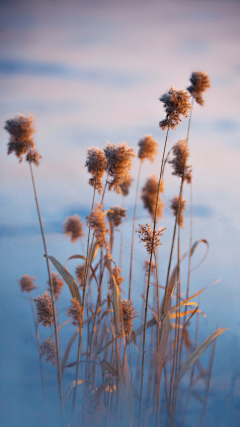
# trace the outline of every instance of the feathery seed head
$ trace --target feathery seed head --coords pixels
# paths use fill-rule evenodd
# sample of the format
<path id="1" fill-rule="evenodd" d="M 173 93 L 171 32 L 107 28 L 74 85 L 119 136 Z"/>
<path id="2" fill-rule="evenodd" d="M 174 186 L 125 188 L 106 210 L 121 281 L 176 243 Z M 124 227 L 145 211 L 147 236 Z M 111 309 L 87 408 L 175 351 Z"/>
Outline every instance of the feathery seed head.
<path id="1" fill-rule="evenodd" d="M 202 93 L 206 91 L 207 89 L 211 87 L 209 76 L 205 73 L 199 71 L 197 72 L 193 72 L 190 78 L 191 85 L 187 88 L 187 89 L 195 100 L 198 103 L 202 106 L 204 105 L 204 101 L 202 97 Z"/>
<path id="2" fill-rule="evenodd" d="M 41 296 L 39 296 L 33 300 L 35 301 L 38 315 L 39 323 L 43 323 L 43 325 L 47 327 L 52 325 L 54 321 L 53 318 L 53 310 L 51 298 L 47 292 L 46 292 Z"/>
<path id="3" fill-rule="evenodd" d="M 105 155 L 107 159 L 107 164 L 106 169 L 108 174 L 112 179 L 109 183 L 109 190 L 114 189 L 119 195 L 121 192 L 120 184 L 125 180 L 126 176 L 127 177 L 132 165 L 132 158 L 135 156 L 134 149 L 130 148 L 127 143 L 121 143 L 116 146 L 113 143 L 112 145 L 108 142 L 106 147 L 104 149 Z"/>
<path id="4" fill-rule="evenodd" d="M 133 179 L 130 175 L 129 173 L 124 179 L 120 185 L 119 183 L 119 186 L 124 197 L 125 197 L 129 194 L 129 190 L 132 182 L 133 180 Z"/>
<path id="5" fill-rule="evenodd" d="M 70 317 L 72 317 L 72 324 L 76 326 L 78 326 L 81 324 L 82 320 L 83 309 L 82 308 L 80 305 L 79 301 L 75 298 L 72 298 L 71 300 L 71 304 L 70 308 L 67 308 L 67 312 L 66 315 Z"/>
<path id="6" fill-rule="evenodd" d="M 132 331 L 133 325 L 134 327 L 133 320 L 138 317 L 140 317 L 137 315 L 138 313 L 135 309 L 132 304 L 132 300 L 127 300 L 125 299 L 121 301 L 122 315 L 122 320 L 123 326 L 122 324 L 121 329 L 122 331 L 124 327 L 124 331 L 127 336 L 129 336 Z"/>
<path id="7" fill-rule="evenodd" d="M 143 162 L 145 159 L 149 159 L 153 164 L 154 159 L 157 154 L 157 149 L 158 145 L 156 141 L 154 140 L 150 134 L 149 135 L 140 140 L 138 144 L 139 148 L 138 152 L 138 156 Z"/>
<path id="8" fill-rule="evenodd" d="M 183 115 L 186 119 L 188 116 L 189 110 L 191 110 L 191 105 L 189 101 L 190 97 L 189 93 L 184 90 L 178 90 L 173 87 L 171 87 L 166 93 L 161 96 L 160 100 L 164 105 L 164 109 L 166 113 L 166 118 L 159 123 L 160 127 L 164 130 L 168 127 L 172 129 L 179 125 L 182 120 L 180 119 L 180 115 Z"/>
<path id="9" fill-rule="evenodd" d="M 77 266 L 75 271 L 77 278 L 78 281 L 81 288 L 83 289 L 84 283 L 85 267 L 85 263 Z"/>
<path id="10" fill-rule="evenodd" d="M 34 282 L 36 279 L 36 278 L 32 276 L 29 276 L 26 274 L 25 273 L 19 281 L 19 284 L 21 288 L 21 292 L 27 291 L 25 292 L 30 292 L 35 289 L 37 289 L 37 287 Z"/>
<path id="11" fill-rule="evenodd" d="M 90 215 L 86 217 L 86 221 L 87 225 L 94 229 L 95 237 L 99 247 L 104 247 L 108 248 L 108 243 L 106 237 L 107 232 L 108 234 L 108 230 L 106 224 L 105 217 L 106 213 L 103 210 L 103 208 L 101 204 L 95 204 L 95 209 L 91 211 Z"/>
<path id="12" fill-rule="evenodd" d="M 117 286 L 120 287 L 122 282 L 126 280 L 119 274 L 123 271 L 116 265 L 112 270 L 112 272 L 114 276 Z"/>
<path id="13" fill-rule="evenodd" d="M 154 239 L 153 241 L 153 231 L 150 226 L 148 222 L 146 225 L 141 224 L 141 226 L 139 223 L 139 228 L 137 231 L 140 241 L 144 242 L 146 250 L 150 255 L 152 251 L 154 254 L 157 246 L 161 245 L 161 241 L 160 238 L 163 234 L 163 232 L 167 229 L 165 228 L 161 229 L 157 231 L 158 230 L 155 230 Z"/>
<path id="14" fill-rule="evenodd" d="M 18 157 L 20 162 L 22 161 L 22 156 L 28 154 L 29 150 L 35 147 L 34 141 L 33 143 L 32 135 L 35 131 L 33 124 L 33 119 L 31 116 L 28 118 L 23 115 L 19 115 L 12 119 L 6 121 L 4 129 L 10 134 L 10 140 L 8 144 L 8 154 L 15 152 L 16 156 Z"/>
<path id="15" fill-rule="evenodd" d="M 187 160 L 189 156 L 189 152 L 187 140 L 179 140 L 173 147 L 173 154 L 174 156 L 172 160 L 169 160 L 169 163 L 172 164 L 173 170 L 172 174 L 184 179 L 185 182 L 186 180 L 189 184 L 190 183 L 192 178 L 192 167 L 187 165 Z"/>
<path id="16" fill-rule="evenodd" d="M 114 206 L 116 207 L 111 207 L 109 211 L 109 217 L 110 219 L 113 223 L 115 227 L 118 227 L 121 223 L 124 217 L 125 219 L 126 217 L 126 213 L 127 209 L 124 209 L 118 206 Z"/>
<path id="17" fill-rule="evenodd" d="M 56 301 L 58 301 L 63 285 L 64 287 L 64 283 L 63 281 L 56 272 L 52 272 L 54 273 L 51 273 L 51 278 L 53 287 L 53 291 L 54 295 Z M 51 291 L 50 284 L 49 280 L 48 282 L 49 286 L 49 290 Z"/>
<path id="18" fill-rule="evenodd" d="M 31 149 L 28 152 L 27 156 L 26 154 L 26 161 L 33 163 L 37 166 L 39 166 L 40 160 L 42 158 L 41 154 L 40 156 L 36 149 Z"/>
<path id="19" fill-rule="evenodd" d="M 158 180 L 155 174 L 152 177 L 148 178 L 145 185 L 142 189 L 141 198 L 143 202 L 145 210 L 146 208 L 154 221 L 156 203 L 158 191 Z M 163 201 L 161 200 L 159 195 L 158 201 L 157 214 L 157 219 L 161 219 L 163 215 L 163 211 L 164 205 Z M 163 182 L 162 180 L 160 187 L 160 192 L 163 192 Z"/>
<path id="20" fill-rule="evenodd" d="M 180 203 L 179 209 L 180 209 L 178 217 L 178 223 L 183 229 L 184 227 L 184 216 L 183 211 L 186 210 L 186 199 L 182 199 Z M 170 207 L 175 217 L 177 216 L 178 206 L 179 198 L 176 194 L 175 197 L 171 200 L 171 204 Z"/>
<path id="21" fill-rule="evenodd" d="M 46 338 L 40 346 L 40 352 L 41 356 L 42 356 L 46 355 L 46 360 L 47 362 L 50 361 L 54 367 L 55 365 L 57 360 L 56 355 L 56 348 L 55 341 L 51 338 Z"/>
<path id="22" fill-rule="evenodd" d="M 99 192 L 99 194 L 102 194 L 103 185 L 102 184 L 102 178 L 104 174 L 106 167 L 107 161 L 103 150 L 100 149 L 95 147 L 87 150 L 87 159 L 85 165 L 85 167 L 87 167 L 88 172 L 92 174 L 92 178 L 89 179 L 89 183 L 93 188 Z"/>
<path id="23" fill-rule="evenodd" d="M 64 232 L 67 236 L 71 238 L 71 242 L 73 243 L 76 241 L 80 238 L 84 236 L 83 227 L 83 225 L 78 215 L 76 213 L 75 215 L 67 217 L 64 223 L 63 224 Z"/>

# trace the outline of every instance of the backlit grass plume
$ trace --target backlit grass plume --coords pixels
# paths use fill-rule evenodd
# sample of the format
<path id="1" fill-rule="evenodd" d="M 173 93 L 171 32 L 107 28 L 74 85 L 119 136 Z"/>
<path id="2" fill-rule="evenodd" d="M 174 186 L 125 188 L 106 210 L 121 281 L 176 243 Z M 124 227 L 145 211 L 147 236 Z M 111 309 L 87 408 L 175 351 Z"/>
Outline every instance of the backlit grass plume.
<path id="1" fill-rule="evenodd" d="M 77 266 L 75 271 L 78 282 L 81 288 L 83 288 L 84 284 L 85 265 L 85 263 Z"/>
<path id="2" fill-rule="evenodd" d="M 95 147 L 87 150 L 87 157 L 86 161 L 85 166 L 90 174 L 92 174 L 92 178 L 89 179 L 89 184 L 96 190 L 101 194 L 103 189 L 102 180 L 106 167 L 107 161 L 103 150 L 100 149 Z"/>
<path id="3" fill-rule="evenodd" d="M 150 134 L 149 134 L 139 141 L 138 145 L 139 147 L 138 154 L 138 158 L 142 160 L 140 161 L 144 161 L 146 159 L 150 160 L 152 162 L 154 161 L 155 157 L 157 154 L 157 149 L 158 145 L 156 141 L 154 140 Z"/>
<path id="4" fill-rule="evenodd" d="M 173 159 L 168 162 L 172 164 L 173 170 L 172 174 L 181 178 L 188 183 L 191 183 L 192 177 L 192 167 L 187 165 L 187 160 L 189 156 L 189 152 L 187 140 L 179 140 L 173 147 Z"/>
<path id="5" fill-rule="evenodd" d="M 206 91 L 207 89 L 211 87 L 209 76 L 207 74 L 200 71 L 196 71 L 198 72 L 193 72 L 190 78 L 191 85 L 187 88 L 187 89 L 195 100 L 196 102 L 202 106 L 204 105 L 204 101 L 202 97 L 202 93 Z"/>
<path id="6" fill-rule="evenodd" d="M 76 213 L 75 215 L 67 217 L 64 223 L 63 224 L 64 233 L 69 237 L 70 237 L 72 243 L 76 242 L 78 239 L 83 237 L 84 235 L 83 229 L 83 225 L 78 215 Z"/>
<path id="7" fill-rule="evenodd" d="M 152 177 L 148 178 L 146 183 L 144 187 L 142 189 L 141 198 L 143 202 L 144 206 L 144 208 L 148 211 L 151 216 L 152 219 L 154 220 L 156 204 L 157 197 L 158 191 L 158 180 L 155 174 Z M 161 219 L 163 215 L 163 211 L 164 205 L 163 201 L 159 197 L 157 210 L 156 219 Z M 163 184 L 161 181 L 161 185 L 160 192 L 164 191 L 163 190 Z"/>
<path id="8" fill-rule="evenodd" d="M 51 272 L 51 276 L 53 289 L 55 300 L 58 301 L 62 288 L 64 285 L 64 283 L 62 279 L 61 279 L 57 273 L 53 272 L 52 274 Z M 49 280 L 48 282 L 49 286 L 50 286 Z"/>
<path id="9" fill-rule="evenodd" d="M 82 318 L 82 308 L 79 303 L 79 302 L 76 298 L 72 298 L 71 300 L 71 304 L 70 308 L 67 308 L 67 312 L 66 315 L 72 318 L 72 324 L 76 326 L 78 326 L 81 324 Z"/>
<path id="10" fill-rule="evenodd" d="M 52 302 L 48 292 L 44 292 L 43 296 L 39 296 L 33 300 L 35 301 L 38 315 L 39 323 L 44 323 L 42 324 L 46 327 L 50 326 L 51 327 L 54 322 L 53 317 L 53 311 Z"/>
<path id="11" fill-rule="evenodd" d="M 124 280 L 124 279 L 121 275 L 122 270 L 117 266 L 115 266 L 114 268 L 113 266 L 112 273 L 115 279 L 117 286 L 119 286 L 120 287 L 122 283 Z"/>
<path id="12" fill-rule="evenodd" d="M 155 253 L 156 249 L 160 244 L 161 246 L 161 242 L 160 238 L 165 230 L 165 228 L 164 228 L 160 230 L 155 230 L 154 236 L 154 240 L 153 237 L 153 231 L 148 223 L 145 225 L 141 224 L 141 226 L 139 223 L 139 228 L 137 231 L 140 241 L 142 241 L 145 245 L 146 251 L 150 254 L 151 252 Z"/>
<path id="13" fill-rule="evenodd" d="M 35 289 L 37 289 L 37 287 L 34 282 L 36 279 L 35 277 L 29 276 L 26 274 L 25 273 L 19 281 L 19 283 L 21 290 L 21 292 L 25 292 L 23 291 L 29 292 L 29 293 Z"/>
<path id="14" fill-rule="evenodd" d="M 166 114 L 166 118 L 159 123 L 160 127 L 164 130 L 167 128 L 175 129 L 179 124 L 182 121 L 180 117 L 182 115 L 187 119 L 190 109 L 191 111 L 190 97 L 189 93 L 184 90 L 178 90 L 173 87 L 171 87 L 166 93 L 161 96 L 159 100 L 163 103 Z"/>
<path id="15" fill-rule="evenodd" d="M 121 301 L 122 314 L 122 318 L 123 322 L 122 328 L 124 328 L 124 331 L 127 336 L 129 336 L 132 331 L 134 325 L 133 320 L 138 317 L 138 313 L 135 309 L 135 307 L 133 307 L 132 300 L 127 300 L 125 299 Z"/>
<path id="16" fill-rule="evenodd" d="M 106 237 L 106 235 L 108 232 L 105 219 L 106 213 L 103 209 L 101 204 L 96 204 L 94 209 L 91 211 L 90 215 L 86 217 L 86 222 L 89 227 L 93 229 L 94 229 L 94 234 L 99 247 L 108 247 L 108 243 Z"/>
<path id="17" fill-rule="evenodd" d="M 120 185 L 124 180 L 127 176 L 129 171 L 131 170 L 132 162 L 133 157 L 135 156 L 134 149 L 130 148 L 127 143 L 121 143 L 116 146 L 113 143 L 112 145 L 108 142 L 106 147 L 104 149 L 105 155 L 107 159 L 107 164 L 106 169 L 108 174 L 112 181 L 108 181 L 110 191 L 113 188 L 119 195 L 121 192 Z"/>
<path id="18" fill-rule="evenodd" d="M 46 355 L 46 360 L 47 362 L 50 361 L 54 367 L 57 362 L 56 359 L 56 346 L 55 342 L 51 337 L 50 339 L 49 337 L 45 339 L 40 346 L 40 353 L 42 357 Z"/>
<path id="19" fill-rule="evenodd" d="M 129 193 L 130 187 L 133 180 L 133 179 L 129 173 L 119 185 L 120 188 L 123 196 L 126 197 Z"/>
<path id="20" fill-rule="evenodd" d="M 26 117 L 23 115 L 19 115 L 12 119 L 7 120 L 4 128 L 9 132 L 10 136 L 10 140 L 8 144 L 8 154 L 15 153 L 15 154 L 21 163 L 23 156 L 28 154 L 29 150 L 33 149 L 35 146 L 32 136 L 35 131 L 33 124 L 33 120 L 32 116 Z"/>
<path id="21" fill-rule="evenodd" d="M 186 210 L 186 199 L 182 199 L 180 203 L 178 218 L 178 223 L 183 229 L 184 227 L 184 216 L 183 211 Z M 178 210 L 178 206 L 179 198 L 176 194 L 175 197 L 171 200 L 171 204 L 170 207 L 175 217 L 176 217 Z"/>
<path id="22" fill-rule="evenodd" d="M 117 227 L 121 224 L 123 219 L 126 218 L 126 213 L 127 209 L 124 209 L 119 206 L 114 206 L 116 207 L 111 207 L 109 213 L 110 219 L 113 223 L 115 227 Z"/>

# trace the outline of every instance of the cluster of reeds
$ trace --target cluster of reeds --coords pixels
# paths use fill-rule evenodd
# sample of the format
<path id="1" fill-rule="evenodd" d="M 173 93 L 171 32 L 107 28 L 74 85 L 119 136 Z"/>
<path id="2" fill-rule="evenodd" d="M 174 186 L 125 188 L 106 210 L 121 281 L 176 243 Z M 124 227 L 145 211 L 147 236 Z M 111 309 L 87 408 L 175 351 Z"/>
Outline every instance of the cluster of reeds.
<path id="1" fill-rule="evenodd" d="M 185 425 L 189 401 L 197 385 L 202 381 L 206 391 L 204 396 L 199 397 L 202 407 L 199 425 L 203 425 L 206 410 L 216 338 L 226 329 L 218 328 L 202 343 L 198 345 L 198 333 L 199 317 L 204 314 L 195 300 L 208 286 L 190 296 L 191 259 L 198 244 L 204 243 L 208 249 L 208 241 L 201 239 L 192 243 L 192 215 L 189 251 L 181 255 L 181 230 L 184 226 L 184 212 L 187 202 L 183 197 L 183 186 L 192 184 L 192 168 L 189 164 L 189 133 L 194 101 L 203 106 L 202 94 L 210 85 L 208 76 L 201 72 L 194 72 L 190 78 L 191 84 L 187 90 L 170 89 L 160 98 L 167 116 L 159 122 L 160 127 L 166 134 L 158 180 L 156 176 L 149 177 L 142 189 L 141 198 L 153 224 L 139 224 L 136 230 L 136 218 L 141 169 L 144 160 L 155 161 L 158 143 L 149 135 L 140 140 L 138 154 L 139 164 L 134 211 L 128 283 L 122 278 L 123 222 L 126 218 L 126 208 L 117 206 L 104 210 L 106 191 L 114 191 L 126 198 L 133 180 L 129 173 L 136 153 L 125 143 L 116 145 L 108 143 L 104 149 L 92 148 L 87 151 L 86 167 L 91 176 L 89 183 L 93 188 L 92 210 L 86 218 L 88 230 L 86 252 L 70 256 L 68 260 L 81 260 L 76 269 L 76 280 L 60 262 L 48 254 L 35 185 L 32 164 L 38 165 L 40 158 L 32 138 L 34 130 L 32 117 L 19 116 L 6 122 L 5 128 L 10 134 L 8 154 L 14 152 L 21 161 L 24 155 L 29 164 L 43 241 L 48 273 L 48 291 L 34 299 L 36 310 L 35 314 L 31 292 L 36 290 L 35 279 L 25 274 L 20 281 L 21 290 L 29 293 L 37 338 L 44 399 L 45 403 L 45 390 L 42 357 L 57 367 L 59 402 L 60 407 L 58 425 L 73 426 L 161 426 Z M 168 163 L 172 169 L 172 174 L 180 178 L 179 194 L 174 196 L 170 206 L 174 216 L 173 233 L 165 285 L 159 283 L 159 245 L 164 245 L 164 227 L 156 228 L 163 217 L 164 202 L 159 196 L 163 191 L 164 172 Z M 141 294 L 141 283 L 133 288 L 134 268 L 134 258 L 140 264 L 134 257 L 134 239 L 136 231 L 146 248 L 146 261 L 141 263 L 144 270 L 143 301 L 140 327 L 134 327 L 135 319 L 139 316 L 134 303 L 137 293 Z M 70 290 L 66 316 L 70 317 L 75 330 L 66 348 L 60 352 L 59 332 L 69 321 L 58 326 L 57 313 L 58 301 L 65 282 Z M 63 225 L 63 230 L 72 242 L 82 240 L 84 225 L 78 215 L 67 218 Z M 189 121 L 186 139 L 176 142 L 166 155 L 169 131 L 181 123 L 183 117 Z M 113 256 L 114 234 L 121 225 L 121 242 L 119 250 L 119 266 Z M 204 370 L 199 358 L 213 342 L 209 370 Z M 181 282 L 181 261 L 188 256 L 188 274 L 187 287 Z M 40 344 L 38 323 L 50 328 L 50 335 Z M 184 394 L 178 393 L 182 377 L 188 372 L 188 385 Z M 74 370 L 71 384 L 62 383 L 65 369 Z M 78 343 L 75 360 L 67 361 L 74 342 Z M 128 299 L 122 299 L 123 281 L 128 288 Z M 196 328 L 190 332 L 189 324 L 194 315 L 196 319 Z M 174 246 L 178 254 L 176 266 L 172 267 Z M 67 409 L 72 395 L 71 421 Z M 50 260 L 58 273 L 50 273 Z M 95 203 L 96 191 L 100 194 L 100 203 Z M 150 288 L 153 296 L 153 305 L 149 303 Z M 45 406 L 44 418 L 47 425 L 47 415 Z M 132 352 L 136 355 L 133 361 Z M 106 178 L 103 184 L 104 173 Z"/>

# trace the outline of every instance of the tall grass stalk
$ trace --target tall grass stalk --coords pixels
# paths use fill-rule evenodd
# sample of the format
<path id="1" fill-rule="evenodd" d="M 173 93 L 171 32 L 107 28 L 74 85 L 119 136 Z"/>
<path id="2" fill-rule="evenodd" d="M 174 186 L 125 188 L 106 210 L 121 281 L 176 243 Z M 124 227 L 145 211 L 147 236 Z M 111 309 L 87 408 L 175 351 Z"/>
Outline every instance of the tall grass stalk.
<path id="1" fill-rule="evenodd" d="M 151 272 L 152 261 L 153 251 L 154 238 L 155 236 L 156 224 L 157 210 L 159 197 L 160 187 L 163 176 L 164 161 L 166 148 L 168 137 L 169 131 L 169 127 L 168 127 L 164 146 L 161 167 L 159 180 L 158 187 L 157 198 L 156 202 L 154 222 L 153 227 L 152 250 L 150 254 L 149 270 L 148 275 L 147 289 L 145 309 L 144 325 L 143 336 L 142 362 L 142 370 L 141 385 L 140 400 L 139 423 L 139 427 L 141 427 L 142 419 L 143 396 L 144 379 L 145 357 L 146 332 L 147 318 L 148 303 L 149 295 L 150 284 Z"/>
<path id="2" fill-rule="evenodd" d="M 31 161 L 29 161 L 30 170 L 35 198 L 36 204 L 39 220 L 41 232 L 44 248 L 46 259 L 50 287 L 52 304 L 53 308 L 54 329 L 56 346 L 57 364 L 58 389 L 59 395 L 59 400 L 61 412 L 62 424 L 64 424 L 64 403 L 63 398 L 62 379 L 62 375 L 60 358 L 59 349 L 60 348 L 58 334 L 57 317 L 55 305 L 55 301 L 51 273 L 48 255 L 46 242 L 42 222 L 40 210 L 38 200 L 35 183 L 32 167 Z"/>

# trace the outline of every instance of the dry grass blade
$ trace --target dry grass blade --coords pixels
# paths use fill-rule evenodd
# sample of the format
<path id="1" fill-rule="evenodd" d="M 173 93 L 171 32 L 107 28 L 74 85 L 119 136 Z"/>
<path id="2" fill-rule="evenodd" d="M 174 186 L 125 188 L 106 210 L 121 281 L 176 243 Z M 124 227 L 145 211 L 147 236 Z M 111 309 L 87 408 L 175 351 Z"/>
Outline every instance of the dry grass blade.
<path id="1" fill-rule="evenodd" d="M 108 362 L 104 360 L 102 360 L 101 365 L 109 372 L 114 376 L 117 376 L 117 372 L 116 368 L 115 368 Z"/>
<path id="2" fill-rule="evenodd" d="M 137 344 L 136 335 L 134 331 L 131 332 L 132 336 L 132 339 L 134 343 L 136 349 L 139 354 L 139 352 Z"/>
<path id="3" fill-rule="evenodd" d="M 76 283 L 74 279 L 68 271 L 52 256 L 48 256 L 48 257 L 52 262 L 54 266 L 67 284 L 71 293 L 72 297 L 77 299 L 81 306 L 81 299 L 77 284 Z"/>
<path id="4" fill-rule="evenodd" d="M 69 319 L 67 320 L 58 326 L 58 330 L 59 332 L 61 328 L 62 330 L 62 326 L 63 327 L 72 321 L 70 320 L 72 319 Z"/>
<path id="5" fill-rule="evenodd" d="M 68 261 L 74 259 L 81 259 L 86 260 L 86 257 L 81 255 L 74 255 L 70 257 L 69 257 L 67 261 L 66 262 L 66 268 L 68 272 L 67 263 Z M 90 266 L 92 273 L 93 276 L 98 286 L 98 282 L 96 277 L 95 272 L 92 266 L 90 264 Z"/>
<path id="6" fill-rule="evenodd" d="M 65 402 L 67 403 L 69 400 L 71 396 L 73 390 L 76 385 L 76 381 L 73 381 L 70 385 L 65 397 Z M 86 379 L 82 380 L 80 380 L 82 379 L 78 380 L 77 385 L 80 385 L 86 382 L 90 384 L 95 391 L 96 389 L 93 384 L 89 381 L 85 380 Z"/>
<path id="7" fill-rule="evenodd" d="M 78 329 L 77 327 L 74 333 L 69 341 L 69 342 L 65 351 L 62 361 L 62 372 L 63 372 L 66 366 L 66 365 L 69 355 L 71 347 L 75 340 L 78 335 L 79 331 L 79 327 Z"/>
<path id="8" fill-rule="evenodd" d="M 186 360 L 181 367 L 176 377 L 175 383 L 174 384 L 174 388 L 176 388 L 181 379 L 188 370 L 196 361 L 206 350 L 211 343 L 224 332 L 227 328 L 218 328 L 199 346 L 197 348 Z"/>

